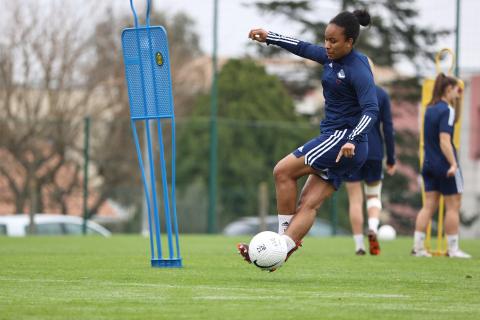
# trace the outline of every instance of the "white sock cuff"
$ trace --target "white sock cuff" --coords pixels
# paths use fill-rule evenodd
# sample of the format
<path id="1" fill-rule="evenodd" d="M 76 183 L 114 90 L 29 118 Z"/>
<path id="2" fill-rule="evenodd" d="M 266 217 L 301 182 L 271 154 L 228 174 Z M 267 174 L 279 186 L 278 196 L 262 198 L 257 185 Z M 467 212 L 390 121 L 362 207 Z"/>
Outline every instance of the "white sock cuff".
<path id="1" fill-rule="evenodd" d="M 425 236 L 425 232 L 417 231 L 415 231 L 414 234 L 414 249 L 415 251 L 419 250 L 423 250 L 425 249 L 424 244 Z"/>
<path id="2" fill-rule="evenodd" d="M 353 237 L 355 240 L 363 240 L 363 236 L 364 238 L 363 234 L 354 234 Z"/>
<path id="3" fill-rule="evenodd" d="M 379 218 L 368 218 L 368 226 L 370 230 L 372 230 L 376 233 L 378 232 L 379 220 Z"/>
<path id="4" fill-rule="evenodd" d="M 459 235 L 457 234 L 453 234 L 451 235 L 446 235 L 448 247 L 449 252 L 450 251 L 455 251 L 459 249 Z"/>
<path id="5" fill-rule="evenodd" d="M 295 215 L 284 215 L 278 214 L 278 233 L 282 236 L 287 229 L 290 223 L 294 216 Z"/>
<path id="6" fill-rule="evenodd" d="M 353 237 L 355 245 L 355 250 L 358 251 L 360 249 L 365 249 L 364 242 L 364 238 L 363 234 L 354 234 Z"/>
<path id="7" fill-rule="evenodd" d="M 297 246 L 294 240 L 287 235 L 284 234 L 280 236 L 285 240 L 287 247 L 287 252 L 288 252 Z"/>

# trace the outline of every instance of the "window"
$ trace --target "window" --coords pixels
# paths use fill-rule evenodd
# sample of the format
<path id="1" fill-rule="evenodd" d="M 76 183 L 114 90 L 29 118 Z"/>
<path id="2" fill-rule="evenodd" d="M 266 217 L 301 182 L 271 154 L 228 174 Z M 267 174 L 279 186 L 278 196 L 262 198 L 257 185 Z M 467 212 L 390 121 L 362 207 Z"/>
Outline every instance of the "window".
<path id="1" fill-rule="evenodd" d="M 82 228 L 83 226 L 79 224 L 65 223 L 64 225 L 66 234 L 73 235 L 79 235 L 83 234 L 82 232 Z"/>
<path id="2" fill-rule="evenodd" d="M 60 235 L 64 234 L 64 231 L 62 227 L 62 224 L 57 222 L 58 223 L 48 223 L 36 224 L 35 227 L 35 234 L 38 235 Z M 28 227 L 27 225 L 27 230 L 26 230 L 28 233 Z"/>
<path id="3" fill-rule="evenodd" d="M 103 235 L 98 231 L 89 227 L 87 227 L 87 234 L 98 235 Z"/>
<path id="4" fill-rule="evenodd" d="M 71 235 L 82 235 L 83 233 L 83 226 L 82 224 L 66 223 L 64 225 L 66 234 Z M 92 235 L 102 235 L 102 234 L 95 230 L 87 226 L 87 228 L 86 233 Z"/>
<path id="5" fill-rule="evenodd" d="M 6 225 L 2 224 L 0 224 L 0 236 L 3 235 L 7 235 L 7 230 Z"/>

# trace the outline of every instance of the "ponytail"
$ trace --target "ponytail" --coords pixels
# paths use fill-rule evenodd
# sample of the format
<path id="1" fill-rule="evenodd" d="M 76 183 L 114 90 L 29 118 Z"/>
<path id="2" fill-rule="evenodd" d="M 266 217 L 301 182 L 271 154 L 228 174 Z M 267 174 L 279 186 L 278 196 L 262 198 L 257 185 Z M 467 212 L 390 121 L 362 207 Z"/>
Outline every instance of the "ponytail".
<path id="1" fill-rule="evenodd" d="M 446 90 L 450 86 L 454 87 L 458 85 L 458 79 L 450 76 L 447 76 L 443 73 L 441 73 L 436 77 L 432 94 L 432 98 L 426 107 L 434 105 L 440 101 Z M 456 99 L 452 104 L 455 111 L 455 116 L 454 123 L 456 123 L 460 117 L 461 109 L 460 99 Z"/>
<path id="2" fill-rule="evenodd" d="M 427 106 L 431 106 L 439 102 L 444 94 L 448 86 L 454 86 L 458 85 L 458 80 L 455 78 L 450 76 L 446 76 L 444 73 L 440 73 L 436 78 L 432 94 L 432 98 L 428 104 L 427 105 Z"/>

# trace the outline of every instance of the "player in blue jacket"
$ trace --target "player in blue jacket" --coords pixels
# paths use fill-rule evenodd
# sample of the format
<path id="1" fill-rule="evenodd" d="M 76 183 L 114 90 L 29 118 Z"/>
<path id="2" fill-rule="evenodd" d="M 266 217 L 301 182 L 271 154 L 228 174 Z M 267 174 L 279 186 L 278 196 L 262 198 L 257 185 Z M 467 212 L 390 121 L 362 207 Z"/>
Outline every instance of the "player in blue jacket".
<path id="1" fill-rule="evenodd" d="M 459 165 L 456 151 L 453 141 L 454 126 L 460 115 L 460 106 L 459 99 L 461 95 L 461 90 L 457 79 L 440 73 L 436 78 L 431 101 L 427 106 L 424 118 L 424 160 L 422 170 L 422 175 L 425 192 L 425 200 L 422 208 L 417 216 L 415 228 L 412 255 L 422 257 L 432 257 L 424 246 L 425 233 L 427 226 L 439 204 L 440 195 L 443 195 L 446 209 L 445 224 L 445 231 L 448 247 L 447 252 L 448 256 L 458 258 L 471 258 L 471 256 L 459 249 L 459 212 L 461 204 L 461 195 L 463 191 L 463 180 Z"/>
<path id="2" fill-rule="evenodd" d="M 366 202 L 368 218 L 368 229 L 369 249 L 370 255 L 376 255 L 380 254 L 380 247 L 376 235 L 378 231 L 379 217 L 382 206 L 381 199 L 381 191 L 383 175 L 384 146 L 387 154 L 386 167 L 388 175 L 393 175 L 395 171 L 395 158 L 394 131 L 391 113 L 390 100 L 387 93 L 380 87 L 376 85 L 376 90 L 379 108 L 379 116 L 375 124 L 368 134 L 368 153 L 367 160 L 361 168 L 346 179 L 346 185 L 349 201 L 349 213 L 353 236 L 355 244 L 355 253 L 358 255 L 365 255 L 365 250 L 363 236 L 363 203 L 362 180 L 364 183 L 364 189 L 367 200 Z"/>
<path id="3" fill-rule="evenodd" d="M 279 221 L 279 232 L 285 240 L 289 255 L 297 249 L 302 239 L 312 226 L 318 209 L 326 198 L 330 196 L 347 176 L 359 168 L 366 159 L 368 150 L 367 134 L 376 121 L 378 113 L 378 104 L 373 76 L 366 56 L 352 48 L 359 34 L 360 26 L 370 25 L 370 15 L 365 11 L 358 10 L 354 12 L 342 12 L 332 19 L 325 30 L 325 47 L 320 46 L 260 29 L 251 30 L 248 37 L 254 40 L 281 47 L 297 55 L 317 62 L 323 65 L 322 83 L 325 100 L 325 118 L 320 125 L 321 134 L 307 142 L 278 162 L 274 169 L 274 173 Z M 304 176 L 309 176 L 298 200 L 297 196 L 297 180 Z M 249 262 L 248 245 L 239 243 L 237 247 L 241 255 Z"/>

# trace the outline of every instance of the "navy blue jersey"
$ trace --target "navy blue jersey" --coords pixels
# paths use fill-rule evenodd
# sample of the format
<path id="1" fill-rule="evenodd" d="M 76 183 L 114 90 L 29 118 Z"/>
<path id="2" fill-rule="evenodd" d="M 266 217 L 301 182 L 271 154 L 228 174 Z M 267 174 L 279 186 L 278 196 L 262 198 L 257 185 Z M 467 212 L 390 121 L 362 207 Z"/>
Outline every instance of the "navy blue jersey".
<path id="1" fill-rule="evenodd" d="M 439 134 L 443 132 L 451 134 L 451 143 L 456 159 L 457 157 L 455 147 L 453 141 L 455 110 L 444 101 L 440 101 L 434 105 L 426 107 L 426 110 L 424 120 L 424 158 L 423 169 L 431 171 L 438 175 L 444 176 L 448 170 L 450 165 L 442 151 L 440 145 L 440 139 Z"/>
<path id="2" fill-rule="evenodd" d="M 353 129 L 348 137 L 348 141 L 356 144 L 361 141 L 367 141 L 367 134 L 376 121 L 378 114 L 378 104 L 374 80 L 367 57 L 355 50 L 338 60 L 332 60 L 328 59 L 325 48 L 320 46 L 277 34 L 269 31 L 265 43 L 279 46 L 299 56 L 318 62 L 324 66 L 324 70 L 322 78 L 323 92 L 325 100 L 325 118 L 320 125 L 321 132 L 331 132 L 336 130 Z"/>
<path id="3" fill-rule="evenodd" d="M 391 165 L 395 164 L 394 130 L 393 127 L 390 102 L 388 95 L 385 90 L 378 86 L 376 86 L 376 92 L 378 101 L 379 111 L 378 118 L 371 130 L 368 133 L 368 145 L 369 147 L 368 160 L 383 160 L 384 154 L 384 141 L 385 143 L 385 148 L 387 156 L 387 164 Z"/>

